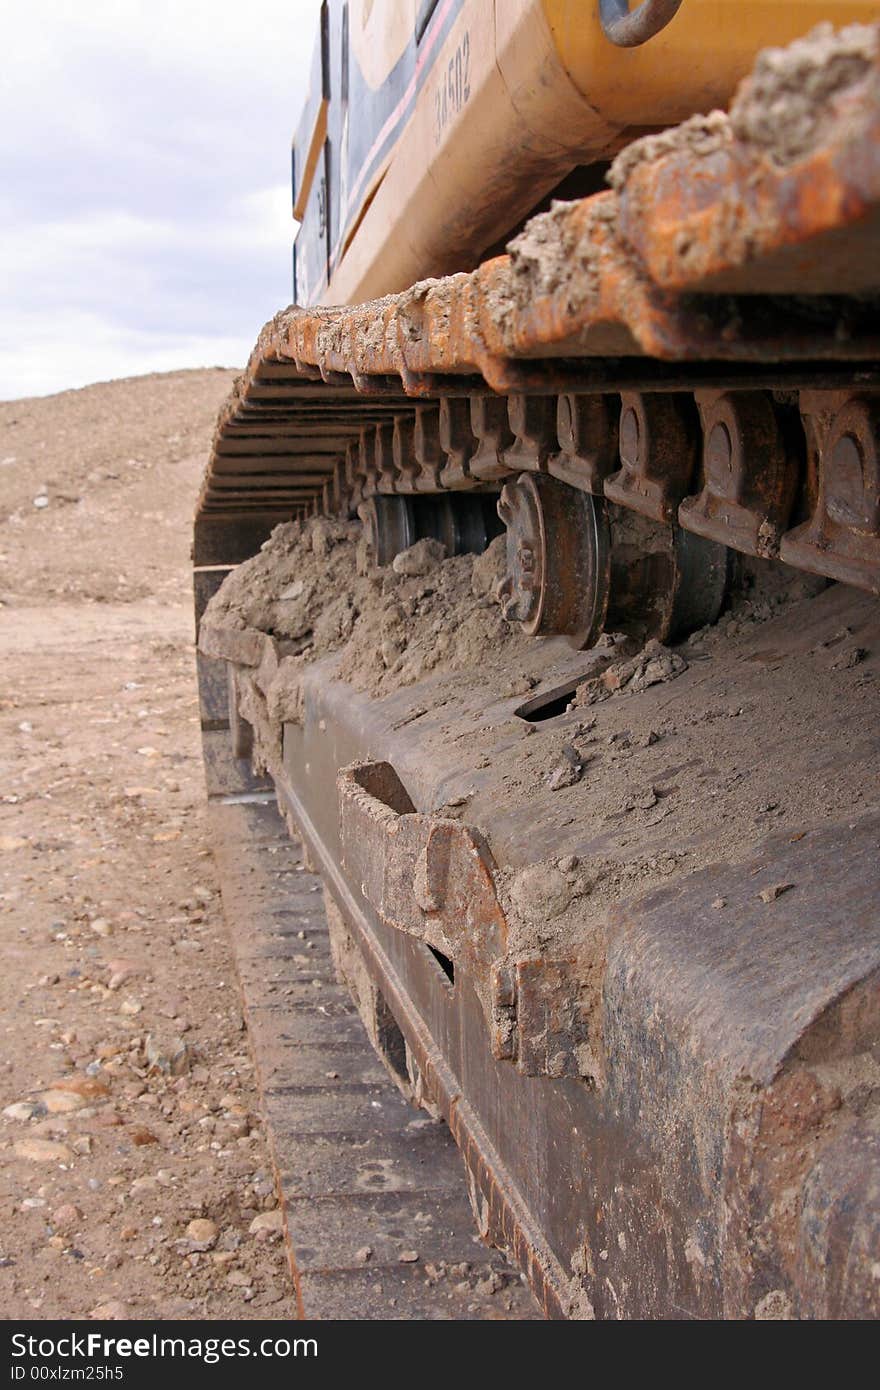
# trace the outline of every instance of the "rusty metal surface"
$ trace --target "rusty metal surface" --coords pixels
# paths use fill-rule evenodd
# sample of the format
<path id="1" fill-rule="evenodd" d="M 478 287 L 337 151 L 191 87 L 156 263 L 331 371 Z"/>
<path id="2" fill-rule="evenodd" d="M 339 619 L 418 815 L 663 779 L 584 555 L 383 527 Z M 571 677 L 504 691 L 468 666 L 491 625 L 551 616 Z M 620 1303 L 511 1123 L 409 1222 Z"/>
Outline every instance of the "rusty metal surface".
<path id="1" fill-rule="evenodd" d="M 765 393 L 732 393 L 706 392 L 696 393 L 703 424 L 703 487 L 698 496 L 682 500 L 678 513 L 682 524 L 695 533 L 724 544 L 733 536 L 738 551 L 767 558 L 778 555 L 780 540 L 790 518 L 798 483 L 797 461 L 786 447 L 781 414 Z M 761 459 L 761 468 L 755 468 L 755 459 Z"/>
<path id="2" fill-rule="evenodd" d="M 426 942 L 469 973 L 480 996 L 491 1033 L 493 1056 L 509 1055 L 510 1045 L 503 1001 L 507 927 L 494 887 L 491 857 L 474 832 L 455 821 L 418 816 L 389 763 L 373 763 L 344 768 L 337 778 L 343 865 L 377 913 L 394 928 Z"/>
<path id="3" fill-rule="evenodd" d="M 578 489 L 749 554 L 769 555 L 877 591 L 880 587 L 880 532 L 876 480 L 876 394 L 880 386 L 880 76 L 873 61 L 856 82 L 818 94 L 814 134 L 793 159 L 777 160 L 774 150 L 719 113 L 633 145 L 614 165 L 612 189 L 540 214 L 502 255 L 472 271 L 418 284 L 400 294 L 361 305 L 283 311 L 264 328 L 245 372 L 221 414 L 198 506 L 194 560 L 200 565 L 235 562 L 254 552 L 277 521 L 315 511 L 353 515 L 371 496 L 491 487 L 524 471 L 550 474 Z M 773 393 L 864 396 L 870 420 L 850 428 L 865 475 L 862 499 L 852 496 L 858 467 L 840 429 L 824 430 L 829 404 L 804 405 L 802 423 L 787 437 Z M 819 473 L 810 520 L 793 506 L 802 483 L 805 432 Z"/>
<path id="4" fill-rule="evenodd" d="M 385 799 L 388 823 L 413 821 L 422 850 L 434 822 L 429 809 L 471 788 L 468 819 L 489 828 L 495 861 L 508 868 L 571 852 L 588 861 L 603 851 L 573 825 L 559 827 L 554 797 L 536 794 L 512 804 L 494 767 L 516 702 L 487 703 L 478 690 L 453 695 L 440 677 L 376 703 L 333 681 L 331 660 L 307 676 L 305 729 L 287 725 L 278 792 L 298 823 L 416 1059 L 422 1092 L 446 1117 L 464 1152 L 484 1230 L 518 1258 L 551 1316 L 650 1317 L 877 1316 L 877 1285 L 870 1280 L 880 1223 L 871 1063 L 880 1004 L 880 923 L 876 914 L 880 820 L 875 812 L 785 832 L 744 844 L 736 861 L 700 870 L 609 916 L 598 953 L 586 936 L 575 957 L 584 977 L 578 997 L 569 966 L 561 976 L 551 951 L 515 953 L 508 998 L 518 1033 L 517 1057 L 492 1057 L 490 1032 L 471 968 L 462 957 L 450 982 L 427 948 L 422 926 L 385 911 L 381 892 L 343 852 L 337 806 L 325 793 L 329 777 L 366 753 L 392 762 L 407 798 L 399 790 Z M 758 656 L 812 648 L 838 630 L 853 596 L 829 589 L 803 632 L 781 621 L 753 641 Z M 678 722 L 686 718 L 693 683 L 707 684 L 698 664 L 672 687 L 645 696 Z M 401 892 L 413 910 L 417 853 L 395 866 Z M 553 682 L 591 657 L 557 649 L 547 669 Z M 867 732 L 837 743 L 835 757 L 861 758 Z M 796 884 L 768 909 L 760 891 L 777 884 Z M 566 1047 L 577 1056 L 579 1076 L 565 1068 Z M 860 623 L 871 613 L 868 599 L 859 599 Z M 475 713 L 485 734 L 474 738 Z M 456 953 L 450 930 L 442 943 Z"/>
<path id="5" fill-rule="evenodd" d="M 698 159 L 685 147 L 639 163 L 629 174 L 620 191 L 620 229 L 656 286 L 675 293 L 697 292 L 844 295 L 878 287 L 870 263 L 876 256 L 880 183 L 880 87 L 876 65 L 869 65 L 862 79 L 825 103 L 823 137 L 809 152 L 791 162 L 759 157 L 719 121 L 713 131 L 706 121 L 706 155 Z"/>
<path id="6" fill-rule="evenodd" d="M 814 479 L 812 514 L 807 522 L 781 536 L 780 557 L 791 563 L 840 581 L 880 592 L 880 459 L 877 442 L 880 435 L 880 411 L 874 397 L 860 398 L 857 393 L 803 393 L 802 402 Z"/>
<path id="7" fill-rule="evenodd" d="M 377 1060 L 345 989 L 334 976 L 319 879 L 304 869 L 301 851 L 290 839 L 274 803 L 228 804 L 214 801 L 210 813 L 226 917 L 232 939 L 286 1226 L 289 1256 L 302 1317 L 326 1319 L 530 1319 L 541 1315 L 515 1271 L 476 1235 L 459 1154 L 446 1126 L 407 1104 Z"/>
<path id="8" fill-rule="evenodd" d="M 523 1074 L 579 1075 L 578 1050 L 590 1043 L 585 1011 L 588 983 L 577 954 L 548 951 L 527 959 L 509 952 L 507 920 L 495 890 L 493 858 L 480 831 L 449 818 L 418 815 L 389 763 L 361 763 L 342 770 L 337 778 L 342 869 L 378 917 L 389 926 L 433 947 L 466 975 L 482 1006 L 492 1057 L 512 1059 Z"/>
<path id="9" fill-rule="evenodd" d="M 548 1317 L 877 1317 L 880 1210 L 875 1062 L 880 972 L 877 810 L 838 806 L 794 835 L 746 835 L 729 862 L 702 868 L 568 936 L 562 951 L 517 935 L 503 876 L 542 861 L 601 859 L 617 829 L 584 830 L 541 790 L 523 798 L 496 768 L 516 741 L 526 706 L 436 677 L 378 702 L 335 682 L 332 658 L 304 673 L 305 726 L 270 727 L 252 675 L 284 652 L 263 634 L 217 632 L 199 655 L 206 757 L 213 791 L 248 791 L 247 761 L 229 758 L 224 669 L 234 662 L 241 752 L 254 722 L 283 807 L 329 887 L 333 948 L 371 1039 L 403 1088 L 444 1118 L 463 1155 L 479 1230 L 518 1261 Z M 197 611 L 216 584 L 213 569 L 253 554 L 275 521 L 316 510 L 368 519 L 377 545 L 383 508 L 405 531 L 424 503 L 458 525 L 445 488 L 479 515 L 486 489 L 563 490 L 609 517 L 616 594 L 655 635 L 713 620 L 724 597 L 730 547 L 880 593 L 880 334 L 880 78 L 874 62 L 859 81 L 832 95 L 798 157 L 779 161 L 720 116 L 635 148 L 616 167 L 613 191 L 557 207 L 528 226 L 506 257 L 369 305 L 282 313 L 267 326 L 219 424 L 196 527 Z M 325 1229 L 348 1237 L 334 1186 L 360 1143 L 341 1128 L 290 1133 L 288 1189 L 308 1245 Z M 828 589 L 803 631 L 775 626 L 773 660 L 830 647 L 855 596 Z M 694 664 L 674 685 L 645 695 L 644 710 L 693 729 L 689 690 L 724 705 L 730 692 Z M 548 637 L 542 645 L 545 697 L 572 690 L 600 660 Z M 871 729 L 817 730 L 817 777 L 874 752 Z M 316 1027 L 346 1082 L 370 1064 L 352 1050 L 353 1016 L 342 1009 Z M 368 1293 L 370 1272 L 325 1266 L 307 1271 L 330 1309 Z M 281 1040 L 279 1011 L 266 1011 L 267 1046 L 310 1047 L 311 997 L 305 988 Z M 509 531 L 518 600 L 531 595 L 536 527 Z M 564 562 L 553 573 L 552 536 L 543 547 L 555 619 L 539 631 L 569 630 Z M 409 1271 L 387 1271 L 383 1289 L 425 1308 Z M 858 649 L 859 680 L 876 681 L 876 640 Z M 686 852 L 705 854 L 710 828 L 690 827 Z M 252 911 L 244 878 L 233 888 L 240 916 Z M 635 860 L 641 832 L 628 822 L 627 854 Z M 737 700 L 757 667 L 736 672 Z M 466 817 L 441 811 L 467 802 Z"/>
<path id="10" fill-rule="evenodd" d="M 632 389 L 640 377 L 667 391 L 690 381 L 736 386 L 741 369 L 800 368 L 802 385 L 842 363 L 876 369 L 880 348 L 874 299 L 880 288 L 880 81 L 873 65 L 857 84 L 821 97 L 827 108 L 815 139 L 795 160 L 780 166 L 769 151 L 712 117 L 693 139 L 688 130 L 636 144 L 615 167 L 615 188 L 539 216 L 505 254 L 468 273 L 426 282 L 378 302 L 346 307 L 283 311 L 264 328 L 244 375 L 221 416 L 200 504 L 201 514 L 232 517 L 256 509 L 288 512 L 319 497 L 365 429 L 380 432 L 378 448 L 404 475 L 410 463 L 428 476 L 453 468 L 445 483 L 466 477 L 468 460 L 477 476 L 519 437 L 519 452 L 557 452 L 543 421 L 544 404 L 529 393 L 579 393 L 590 380 L 598 390 Z M 485 449 L 459 443 L 462 420 L 447 415 L 437 435 L 437 407 L 442 401 L 470 395 L 492 407 L 486 390 L 519 396 L 523 423 Z M 421 400 L 433 409 L 421 421 L 413 405 Z M 488 441 L 491 431 L 486 421 L 474 431 Z"/>
<path id="11" fill-rule="evenodd" d="M 625 392 L 621 395 L 620 430 L 620 470 L 604 481 L 604 495 L 610 500 L 626 506 L 658 522 L 671 522 L 674 518 L 677 506 L 690 489 L 697 461 L 698 433 L 693 402 L 687 395 Z"/>

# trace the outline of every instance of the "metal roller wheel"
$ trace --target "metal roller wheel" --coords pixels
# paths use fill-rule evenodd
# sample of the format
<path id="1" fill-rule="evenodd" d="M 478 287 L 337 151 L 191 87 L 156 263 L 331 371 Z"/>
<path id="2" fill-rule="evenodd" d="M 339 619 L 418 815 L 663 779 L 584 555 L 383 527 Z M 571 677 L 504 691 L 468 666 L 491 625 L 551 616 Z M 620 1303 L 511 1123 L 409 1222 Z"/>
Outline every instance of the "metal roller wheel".
<path id="1" fill-rule="evenodd" d="M 359 505 L 358 514 L 363 524 L 367 545 L 376 564 L 381 568 L 390 565 L 396 555 L 410 546 L 418 539 L 415 515 L 411 497 L 394 495 L 376 494 Z"/>
<path id="2" fill-rule="evenodd" d="M 603 502 L 592 495 L 570 487 L 546 474 L 524 473 L 503 488 L 497 510 L 507 529 L 507 573 L 498 590 L 506 619 L 519 622 L 528 635 L 564 635 L 574 648 L 583 649 L 593 645 L 603 629 L 608 602 L 610 569 L 609 535 Z"/>

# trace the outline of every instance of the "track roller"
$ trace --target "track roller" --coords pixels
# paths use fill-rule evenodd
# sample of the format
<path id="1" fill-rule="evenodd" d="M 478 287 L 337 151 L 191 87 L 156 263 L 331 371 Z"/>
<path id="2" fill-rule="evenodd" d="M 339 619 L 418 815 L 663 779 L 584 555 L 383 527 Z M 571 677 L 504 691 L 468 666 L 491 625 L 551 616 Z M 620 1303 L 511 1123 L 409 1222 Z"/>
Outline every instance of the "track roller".
<path id="1" fill-rule="evenodd" d="M 379 567 L 390 565 L 396 555 L 424 537 L 441 541 L 449 556 L 481 553 L 500 529 L 495 512 L 493 495 L 484 493 L 450 493 L 423 496 L 376 494 L 360 504 L 358 514 L 363 524 L 368 547 Z"/>
<path id="2" fill-rule="evenodd" d="M 507 528 L 507 572 L 498 590 L 507 619 L 520 622 L 528 635 L 564 635 L 578 650 L 594 645 L 603 630 L 624 632 L 645 639 L 674 640 L 718 618 L 728 582 L 728 552 L 724 547 L 597 498 L 545 474 L 524 473 L 504 486 L 497 509 Z"/>
<path id="3" fill-rule="evenodd" d="M 364 526 L 364 534 L 367 546 L 376 564 L 381 567 L 389 565 L 397 554 L 411 546 L 418 538 L 415 527 L 415 517 L 411 497 L 397 495 L 375 494 L 358 506 L 358 514 Z"/>
<path id="4" fill-rule="evenodd" d="M 723 546 L 684 531 L 677 525 L 656 522 L 628 509 L 606 504 L 611 544 L 611 573 L 607 628 L 646 639 L 655 638 L 663 642 L 681 640 L 691 632 L 717 620 L 729 582 L 730 552 Z"/>
<path id="5" fill-rule="evenodd" d="M 507 529 L 507 573 L 498 590 L 506 619 L 520 622 L 528 635 L 564 634 L 576 649 L 593 645 L 604 628 L 609 595 L 610 553 L 608 526 L 602 501 L 542 473 L 525 473 L 504 485 L 497 510 Z"/>

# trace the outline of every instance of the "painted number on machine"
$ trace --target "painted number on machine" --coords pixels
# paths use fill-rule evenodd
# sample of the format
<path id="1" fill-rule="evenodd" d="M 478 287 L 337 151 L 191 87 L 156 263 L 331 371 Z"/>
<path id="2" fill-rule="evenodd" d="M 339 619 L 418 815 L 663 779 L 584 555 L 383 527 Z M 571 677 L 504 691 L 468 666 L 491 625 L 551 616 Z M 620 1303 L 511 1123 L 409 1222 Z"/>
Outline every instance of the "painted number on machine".
<path id="1" fill-rule="evenodd" d="M 449 124 L 460 112 L 470 96 L 470 42 L 469 35 L 466 31 L 448 62 L 445 73 L 441 77 L 434 99 L 435 107 L 435 141 L 439 143 Z"/>

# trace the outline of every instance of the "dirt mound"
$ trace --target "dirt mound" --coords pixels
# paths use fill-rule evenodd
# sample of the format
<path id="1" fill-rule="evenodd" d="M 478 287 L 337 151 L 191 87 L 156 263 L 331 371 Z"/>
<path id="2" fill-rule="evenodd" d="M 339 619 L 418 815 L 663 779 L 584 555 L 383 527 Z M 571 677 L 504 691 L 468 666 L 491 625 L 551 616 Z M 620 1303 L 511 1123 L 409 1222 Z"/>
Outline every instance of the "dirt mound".
<path id="1" fill-rule="evenodd" d="M 284 640 L 299 650 L 312 649 L 316 655 L 331 651 L 350 633 L 354 616 L 368 600 L 372 582 L 358 574 L 357 543 L 360 537 L 360 524 L 320 519 L 306 523 L 294 522 L 279 524 L 258 554 L 237 567 L 229 576 L 207 608 L 202 624 L 208 629 L 230 625 L 242 629 L 252 629 Z"/>
<path id="2" fill-rule="evenodd" d="M 0 598 L 5 604 L 43 602 L 48 598 L 125 601 L 150 597 L 184 601 L 189 585 L 187 570 L 193 509 L 217 412 L 236 375 L 228 369 L 210 369 L 121 379 L 47 397 L 0 402 L 0 551 L 2 555 Z"/>
<path id="3" fill-rule="evenodd" d="M 359 523 L 316 519 L 277 526 L 258 555 L 234 569 L 204 612 L 200 642 L 207 655 L 224 655 L 224 632 L 230 628 L 260 632 L 277 640 L 280 663 L 262 684 L 272 719 L 298 721 L 301 717 L 299 691 L 302 672 L 310 663 L 340 650 L 339 678 L 376 696 L 413 684 L 432 671 L 459 671 L 503 663 L 524 648 L 528 639 L 502 616 L 493 593 L 503 562 L 504 540 L 497 537 L 484 555 L 447 557 L 440 543 L 422 541 L 397 556 L 392 566 L 379 570 L 369 562 Z"/>
<path id="4" fill-rule="evenodd" d="M 396 558 L 399 568 L 383 575 L 379 593 L 354 627 L 339 668 L 340 678 L 377 696 L 414 683 L 432 671 L 465 671 L 489 663 L 504 663 L 528 644 L 520 629 L 504 620 L 487 577 L 498 573 L 505 542 L 499 536 L 482 558 L 469 555 L 446 557 L 443 552 L 418 574 L 407 573 L 406 552 Z"/>

